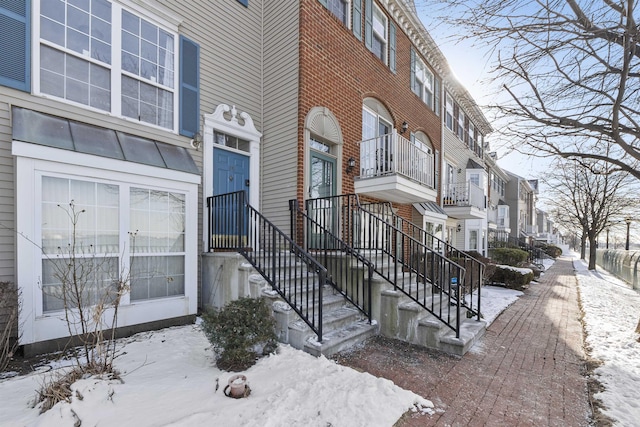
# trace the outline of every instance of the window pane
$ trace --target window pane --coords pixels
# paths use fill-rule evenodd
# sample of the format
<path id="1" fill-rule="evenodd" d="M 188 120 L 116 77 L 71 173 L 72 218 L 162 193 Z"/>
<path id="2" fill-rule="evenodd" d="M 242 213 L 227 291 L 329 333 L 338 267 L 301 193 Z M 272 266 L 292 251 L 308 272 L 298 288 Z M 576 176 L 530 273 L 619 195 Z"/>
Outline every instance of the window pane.
<path id="1" fill-rule="evenodd" d="M 40 26 L 41 38 L 42 38 L 58 45 L 63 46 L 65 45 L 65 34 L 64 25 L 53 21 L 44 17 L 42 17 L 40 21 Z"/>
<path id="2" fill-rule="evenodd" d="M 88 13 L 84 11 L 78 9 L 74 7 L 67 7 L 67 25 L 71 28 L 85 35 L 89 34 L 89 27 L 90 17 Z"/>
<path id="3" fill-rule="evenodd" d="M 91 0 L 91 11 L 93 15 L 98 17 L 110 23 L 111 21 L 111 4 L 106 0 Z"/>
<path id="4" fill-rule="evenodd" d="M 76 263 L 71 263 L 64 258 L 42 260 L 43 282 L 42 286 L 43 298 L 43 311 L 48 312 L 64 309 L 65 299 L 68 308 L 75 308 L 79 306 L 88 307 L 100 302 L 109 303 L 113 301 L 116 295 L 116 284 L 118 280 L 118 257 L 88 257 L 86 258 L 76 258 Z"/>
<path id="5" fill-rule="evenodd" d="M 131 258 L 132 271 L 131 280 L 131 300 L 137 300 L 159 298 L 177 295 L 184 295 L 184 256 L 158 256 L 154 257 L 144 256 L 135 256 Z"/>
<path id="6" fill-rule="evenodd" d="M 104 89 L 109 90 L 111 87 L 111 81 L 109 78 L 109 70 L 101 67 L 95 64 L 91 64 L 90 70 L 91 74 L 91 85 Z"/>
<path id="7" fill-rule="evenodd" d="M 72 29 L 67 29 L 67 47 L 72 50 L 81 54 L 89 54 L 89 37 L 86 35 L 76 31 Z"/>
<path id="8" fill-rule="evenodd" d="M 122 18 L 122 28 L 127 31 L 135 35 L 139 35 L 139 18 L 131 13 L 123 9 Z"/>

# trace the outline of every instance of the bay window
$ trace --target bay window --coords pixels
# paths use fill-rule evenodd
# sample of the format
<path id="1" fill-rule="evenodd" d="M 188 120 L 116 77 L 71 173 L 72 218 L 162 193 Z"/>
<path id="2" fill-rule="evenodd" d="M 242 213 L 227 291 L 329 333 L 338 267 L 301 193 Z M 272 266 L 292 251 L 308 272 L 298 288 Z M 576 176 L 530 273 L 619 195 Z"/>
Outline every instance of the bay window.
<path id="1" fill-rule="evenodd" d="M 64 309 L 64 298 L 71 307 L 81 305 L 67 293 L 62 292 L 64 282 L 68 287 L 73 275 L 82 274 L 83 288 L 80 292 L 83 306 L 115 298 L 116 282 L 128 278 L 130 282 L 130 301 L 136 301 L 185 295 L 185 220 L 186 202 L 185 193 L 133 186 L 125 183 L 105 182 L 43 174 L 41 178 L 41 209 L 42 283 L 43 313 Z"/>

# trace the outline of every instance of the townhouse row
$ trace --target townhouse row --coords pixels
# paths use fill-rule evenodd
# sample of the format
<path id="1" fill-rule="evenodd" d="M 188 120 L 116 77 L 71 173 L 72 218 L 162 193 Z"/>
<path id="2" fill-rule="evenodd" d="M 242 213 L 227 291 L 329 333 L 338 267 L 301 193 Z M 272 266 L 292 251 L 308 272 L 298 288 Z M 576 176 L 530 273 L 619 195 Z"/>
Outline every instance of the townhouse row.
<path id="1" fill-rule="evenodd" d="M 422 24 L 412 0 L 306 0 L 279 2 L 263 0 L 224 0 L 186 3 L 178 0 L 19 0 L 0 4 L 0 125 L 0 281 L 16 283 L 21 293 L 20 341 L 33 349 L 66 336 L 56 264 L 83 257 L 96 265 L 86 293 L 87 302 L 96 301 L 114 277 L 130 271 L 130 291 L 122 297 L 118 324 L 132 331 L 188 321 L 201 309 L 201 254 L 208 250 L 211 233 L 207 197 L 244 190 L 250 204 L 285 231 L 290 229 L 289 202 L 356 193 L 362 202 L 390 204 L 396 214 L 461 249 L 486 253 L 490 232 L 500 229 L 513 234 L 535 223 L 533 200 L 525 200 L 527 181 L 501 170 L 484 139 L 493 129 L 467 91 L 455 80 L 446 60 Z M 514 205 L 509 198 L 509 186 L 515 186 Z"/>

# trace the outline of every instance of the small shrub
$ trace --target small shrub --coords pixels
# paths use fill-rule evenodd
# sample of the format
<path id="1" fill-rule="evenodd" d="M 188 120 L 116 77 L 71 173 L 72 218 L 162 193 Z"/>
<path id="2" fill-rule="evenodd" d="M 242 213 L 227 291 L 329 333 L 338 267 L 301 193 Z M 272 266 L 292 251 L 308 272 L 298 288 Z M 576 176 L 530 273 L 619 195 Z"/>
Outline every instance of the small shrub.
<path id="1" fill-rule="evenodd" d="M 523 274 L 523 272 L 503 265 L 497 265 L 491 279 L 492 283 L 499 283 L 504 284 L 507 288 L 520 290 L 525 288 L 534 278 L 534 274 L 529 268 L 529 272 Z"/>
<path id="2" fill-rule="evenodd" d="M 231 302 L 219 311 L 209 311 L 203 314 L 203 331 L 211 343 L 217 355 L 217 366 L 222 369 L 230 371 L 242 371 L 254 365 L 259 355 L 256 349 L 260 347 L 262 354 L 266 354 L 274 350 L 277 345 L 277 338 L 275 332 L 275 320 L 271 314 L 271 310 L 266 301 L 260 298 L 256 299 L 245 297 Z"/>
<path id="3" fill-rule="evenodd" d="M 562 250 L 561 248 L 554 245 L 546 245 L 543 249 L 544 252 L 548 255 L 555 259 L 556 258 L 562 255 Z"/>
<path id="4" fill-rule="evenodd" d="M 526 251 L 520 249 L 510 248 L 495 248 L 492 253 L 492 257 L 495 263 L 499 264 L 503 264 L 513 266 L 517 266 L 526 261 L 529 255 Z"/>

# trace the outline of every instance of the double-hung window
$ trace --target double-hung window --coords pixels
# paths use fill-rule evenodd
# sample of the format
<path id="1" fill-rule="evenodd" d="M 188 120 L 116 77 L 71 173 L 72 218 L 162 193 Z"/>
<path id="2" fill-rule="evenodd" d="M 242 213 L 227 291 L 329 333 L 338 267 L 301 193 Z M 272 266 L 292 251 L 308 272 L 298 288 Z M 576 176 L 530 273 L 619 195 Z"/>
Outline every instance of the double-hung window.
<path id="1" fill-rule="evenodd" d="M 460 140 L 464 141 L 465 139 L 465 115 L 461 108 L 458 107 L 457 112 L 458 110 L 457 118 L 458 122 L 457 123 L 457 135 Z"/>
<path id="2" fill-rule="evenodd" d="M 445 111 L 445 124 L 448 129 L 452 131 L 454 130 L 454 103 L 452 97 L 447 93 L 445 93 L 446 102 Z"/>
<path id="3" fill-rule="evenodd" d="M 138 14 L 136 10 L 129 10 L 118 3 L 105 0 L 43 0 L 39 2 L 40 24 L 35 32 L 39 42 L 38 65 L 35 69 L 35 92 L 62 99 L 133 120 L 149 124 L 176 132 L 181 100 L 178 91 L 180 86 L 178 69 L 179 65 L 177 26 L 168 19 L 161 18 L 156 23 L 147 15 Z M 197 67 L 197 56 L 189 55 L 194 60 L 187 69 Z M 194 105 L 198 98 L 184 98 Z M 197 81 L 193 81 L 191 89 L 197 91 Z M 189 116 L 193 115 L 195 110 L 189 110 Z"/>
<path id="4" fill-rule="evenodd" d="M 420 59 L 416 57 L 415 70 L 415 86 L 421 99 L 432 109 L 434 108 L 434 75 Z"/>
<path id="5" fill-rule="evenodd" d="M 387 17 L 378 6 L 374 4 L 373 7 L 372 32 L 372 44 L 371 49 L 373 53 L 385 63 L 387 63 L 387 54 L 388 32 L 387 33 L 388 24 Z"/>
<path id="6" fill-rule="evenodd" d="M 470 120 L 468 123 L 468 146 L 471 150 L 475 152 L 476 151 L 475 126 Z"/>
<path id="7" fill-rule="evenodd" d="M 349 0 L 321 0 L 321 3 L 326 6 L 327 9 L 342 22 L 345 26 L 349 26 L 350 19 L 349 14 L 350 4 Z"/>

